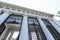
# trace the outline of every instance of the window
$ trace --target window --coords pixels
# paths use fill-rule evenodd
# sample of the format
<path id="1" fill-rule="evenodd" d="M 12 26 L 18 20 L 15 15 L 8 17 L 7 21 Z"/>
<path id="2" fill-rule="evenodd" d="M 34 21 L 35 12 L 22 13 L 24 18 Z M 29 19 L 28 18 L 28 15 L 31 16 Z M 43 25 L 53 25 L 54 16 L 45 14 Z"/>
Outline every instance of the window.
<path id="1" fill-rule="evenodd" d="M 43 32 L 41 27 L 40 26 L 38 20 L 35 18 L 30 17 L 28 18 L 28 22 L 29 34 L 29 38 L 32 40 L 42 40 L 40 39 L 44 40 L 43 39 L 45 40 L 46 39 Z"/>
<path id="2" fill-rule="evenodd" d="M 9 23 L 13 23 L 20 24 L 22 21 L 22 16 L 16 15 L 11 15 L 6 22 Z"/>

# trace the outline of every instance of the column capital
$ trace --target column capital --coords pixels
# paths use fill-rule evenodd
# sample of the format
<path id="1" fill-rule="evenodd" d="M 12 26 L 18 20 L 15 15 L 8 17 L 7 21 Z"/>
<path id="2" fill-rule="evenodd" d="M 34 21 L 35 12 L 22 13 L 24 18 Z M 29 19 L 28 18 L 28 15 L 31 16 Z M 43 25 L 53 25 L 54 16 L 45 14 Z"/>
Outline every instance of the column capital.
<path id="1" fill-rule="evenodd" d="M 24 16 L 28 17 L 29 16 L 25 14 L 21 15 L 24 17 Z"/>
<path id="2" fill-rule="evenodd" d="M 22 25 L 20 35 L 19 40 L 29 40 L 28 28 L 27 16 L 25 15 L 24 14 Z"/>

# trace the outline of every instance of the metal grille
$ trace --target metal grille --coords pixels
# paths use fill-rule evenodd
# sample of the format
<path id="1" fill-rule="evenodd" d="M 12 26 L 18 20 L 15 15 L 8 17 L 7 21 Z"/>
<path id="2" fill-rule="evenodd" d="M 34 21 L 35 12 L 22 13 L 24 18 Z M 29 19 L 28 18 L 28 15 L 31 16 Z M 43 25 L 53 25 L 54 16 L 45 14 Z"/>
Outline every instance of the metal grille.
<path id="1" fill-rule="evenodd" d="M 10 23 L 21 24 L 22 18 L 23 20 L 22 16 L 16 15 L 11 15 L 6 22 L 6 23 Z"/>
<path id="2" fill-rule="evenodd" d="M 28 22 L 29 32 L 30 40 L 46 40 L 46 38 L 41 28 L 37 19 L 35 18 L 28 18 Z"/>
<path id="3" fill-rule="evenodd" d="M 60 35 L 57 31 L 51 24 L 48 20 L 42 19 L 46 26 L 55 39 L 56 40 L 60 40 Z M 48 25 L 46 25 L 46 24 L 47 24 Z"/>

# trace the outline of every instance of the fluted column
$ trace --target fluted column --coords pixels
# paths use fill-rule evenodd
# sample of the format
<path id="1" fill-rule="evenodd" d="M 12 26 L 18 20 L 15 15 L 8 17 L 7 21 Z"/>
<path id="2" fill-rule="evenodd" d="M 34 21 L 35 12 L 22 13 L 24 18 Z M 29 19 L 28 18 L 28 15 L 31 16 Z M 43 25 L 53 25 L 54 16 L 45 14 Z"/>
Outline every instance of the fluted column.
<path id="1" fill-rule="evenodd" d="M 3 14 L 0 15 L 0 28 L 2 24 L 3 25 L 7 19 L 9 17 L 10 13 L 5 11 L 5 13 L 3 10 Z M 0 40 L 2 40 L 4 37 L 8 29 L 6 28 L 0 36 Z M 1 28 L 0 30 L 1 32 Z"/>
<path id="2" fill-rule="evenodd" d="M 59 33 L 60 33 L 60 29 L 52 20 L 48 20 L 53 26 L 57 31 Z"/>
<path id="3" fill-rule="evenodd" d="M 38 18 L 38 20 L 44 33 L 47 39 L 48 40 L 55 40 L 51 34 L 48 30 L 47 28 L 41 19 L 42 18 Z"/>
<path id="4" fill-rule="evenodd" d="M 60 27 L 60 22 L 56 21 L 58 20 L 52 19 L 56 24 Z"/>
<path id="5" fill-rule="evenodd" d="M 1 15 L 0 16 L 0 25 L 5 21 L 10 14 L 9 12 L 5 12 Z"/>
<path id="6" fill-rule="evenodd" d="M 28 31 L 28 27 L 27 20 L 27 16 L 25 15 L 24 14 L 23 19 L 21 30 L 19 40 L 29 40 Z"/>

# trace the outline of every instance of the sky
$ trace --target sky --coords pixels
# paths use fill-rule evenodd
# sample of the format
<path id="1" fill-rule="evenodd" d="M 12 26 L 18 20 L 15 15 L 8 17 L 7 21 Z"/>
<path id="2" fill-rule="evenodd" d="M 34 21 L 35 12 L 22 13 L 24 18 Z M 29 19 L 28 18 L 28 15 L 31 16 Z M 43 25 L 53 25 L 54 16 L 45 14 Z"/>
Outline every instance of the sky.
<path id="1" fill-rule="evenodd" d="M 57 12 L 60 11 L 60 0 L 0 0 L 0 1 L 9 3 L 17 5 L 28 8 L 37 10 L 49 13 L 55 14 L 59 13 Z"/>

